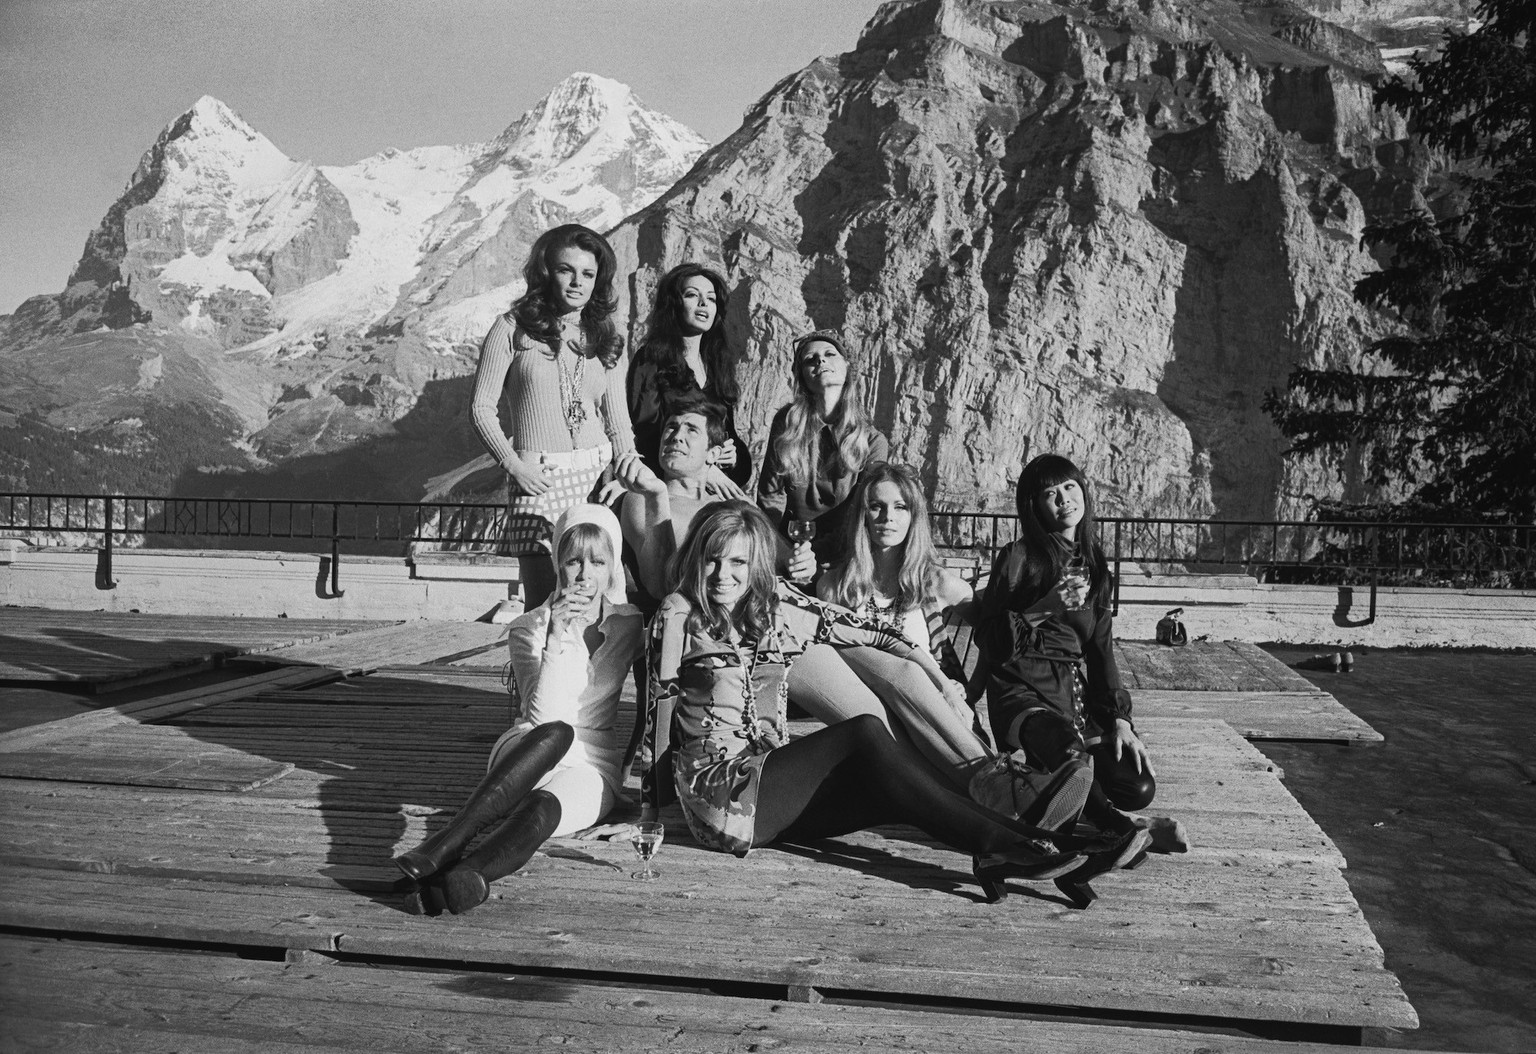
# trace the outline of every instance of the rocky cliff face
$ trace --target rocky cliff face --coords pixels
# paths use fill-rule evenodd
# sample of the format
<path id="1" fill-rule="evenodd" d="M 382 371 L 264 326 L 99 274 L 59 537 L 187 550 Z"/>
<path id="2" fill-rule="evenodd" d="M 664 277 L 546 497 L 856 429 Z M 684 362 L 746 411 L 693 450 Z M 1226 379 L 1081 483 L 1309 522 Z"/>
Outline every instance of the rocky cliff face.
<path id="1" fill-rule="evenodd" d="M 723 264 L 734 292 L 727 323 L 740 354 L 744 423 L 760 444 L 773 410 L 787 398 L 789 340 L 809 328 L 838 328 L 850 340 L 876 421 L 892 438 L 894 456 L 920 467 L 941 507 L 1009 509 L 1018 468 L 1031 455 L 1052 449 L 1077 459 L 1097 483 L 1105 513 L 1264 519 L 1300 513 L 1304 495 L 1337 487 L 1317 466 L 1282 464 L 1282 442 L 1259 407 L 1266 389 L 1282 384 L 1293 365 L 1350 356 L 1379 325 L 1350 296 L 1355 279 L 1373 264 L 1358 245 L 1367 207 L 1405 189 L 1376 159 L 1376 146 L 1401 135 L 1372 110 L 1369 80 L 1382 72 L 1377 48 L 1364 39 L 1287 4 L 1109 0 L 1083 3 L 897 0 L 882 7 L 851 54 L 819 61 L 780 83 L 680 184 L 612 234 L 623 264 L 632 269 L 631 331 L 638 336 L 657 276 L 692 257 Z"/>

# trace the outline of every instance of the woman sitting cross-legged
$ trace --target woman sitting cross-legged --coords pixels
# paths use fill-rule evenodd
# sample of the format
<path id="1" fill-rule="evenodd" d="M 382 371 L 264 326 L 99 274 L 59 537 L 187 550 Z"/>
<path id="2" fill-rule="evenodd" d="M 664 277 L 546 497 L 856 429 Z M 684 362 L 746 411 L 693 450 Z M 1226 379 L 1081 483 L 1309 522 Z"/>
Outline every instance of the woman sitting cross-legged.
<path id="1" fill-rule="evenodd" d="M 543 604 L 514 620 L 509 629 L 513 689 L 520 701 L 520 717 L 492 748 L 487 773 L 448 827 L 394 860 L 402 872 L 417 883 L 405 905 L 414 914 L 463 913 L 487 900 L 489 883 L 520 868 L 547 838 L 591 827 L 611 810 L 622 787 L 621 764 L 626 744 L 617 735 L 615 722 L 622 684 L 643 647 L 642 618 L 637 608 L 624 603 L 624 577 L 619 561 L 620 527 L 614 514 L 601 505 L 575 505 L 561 516 L 555 528 L 556 592 Z M 471 853 L 463 854 L 478 832 L 493 828 Z"/>
<path id="2" fill-rule="evenodd" d="M 969 617 L 973 590 L 940 566 L 932 540 L 926 502 L 912 470 L 885 462 L 871 467 L 851 493 L 840 551 L 844 555 L 819 578 L 817 591 L 822 600 L 838 604 L 875 624 L 896 631 L 918 646 L 911 660 L 871 647 L 834 648 L 825 644 L 812 644 L 795 665 L 788 682 L 791 702 L 830 724 L 866 713 L 885 719 L 895 716 L 892 732 L 915 747 L 951 786 L 991 809 L 1053 831 L 1077 821 L 1093 779 L 1087 761 L 1068 757 L 1051 771 L 1025 765 L 1022 756 L 998 755 L 973 730 L 974 715 L 966 700 L 962 669 L 941 669 L 941 657 L 933 651 L 930 624 L 941 624 L 948 617 Z"/>
<path id="3" fill-rule="evenodd" d="M 897 743 L 879 719 L 865 714 L 790 742 L 787 735 L 785 676 L 808 634 L 792 628 L 789 605 L 781 603 L 773 571 L 776 544 L 771 524 L 760 510 L 744 502 L 721 502 L 702 509 L 691 526 L 674 564 L 678 589 L 663 602 L 649 633 L 651 676 L 647 722 L 649 750 L 643 752 L 646 813 L 654 813 L 668 788 L 676 793 L 691 833 L 707 847 L 741 854 L 779 839 L 820 839 L 896 822 L 915 826 L 953 848 L 974 854 L 973 871 L 991 900 L 1002 896 L 1004 877 L 1054 878 L 1067 890 L 1102 870 L 1117 847 L 1080 856 L 1081 840 L 1034 827 L 989 811 L 949 788 L 916 753 Z M 911 654 L 912 646 L 895 633 L 841 627 L 897 654 Z M 821 617 L 819 632 L 828 632 L 828 618 Z"/>

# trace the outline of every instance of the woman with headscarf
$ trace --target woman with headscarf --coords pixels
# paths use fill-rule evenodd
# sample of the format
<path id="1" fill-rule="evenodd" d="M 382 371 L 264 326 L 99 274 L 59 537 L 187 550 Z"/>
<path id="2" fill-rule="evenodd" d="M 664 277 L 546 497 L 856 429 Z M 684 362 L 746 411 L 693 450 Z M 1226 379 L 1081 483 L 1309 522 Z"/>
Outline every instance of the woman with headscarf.
<path id="1" fill-rule="evenodd" d="M 492 749 L 486 774 L 449 826 L 393 861 L 416 885 L 407 898 L 406 909 L 417 914 L 463 913 L 485 901 L 490 882 L 518 870 L 547 838 L 591 827 L 612 809 L 622 787 L 622 761 L 626 744 L 618 735 L 616 719 L 622 685 L 643 646 L 641 613 L 625 601 L 620 526 L 614 514 L 602 505 L 581 504 L 566 510 L 555 526 L 554 562 L 557 588 L 543 604 L 519 617 L 509 626 L 511 685 L 520 715 Z M 497 824 L 469 855 L 461 855 L 477 834 Z"/>

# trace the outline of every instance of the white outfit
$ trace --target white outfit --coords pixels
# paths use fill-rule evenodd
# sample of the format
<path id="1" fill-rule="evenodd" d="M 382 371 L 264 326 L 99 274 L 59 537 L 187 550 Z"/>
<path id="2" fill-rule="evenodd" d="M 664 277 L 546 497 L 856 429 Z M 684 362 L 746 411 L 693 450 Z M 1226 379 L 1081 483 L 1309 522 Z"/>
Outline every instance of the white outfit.
<path id="1" fill-rule="evenodd" d="M 493 767 L 504 751 L 538 725 L 556 720 L 572 726 L 576 737 L 566 755 L 535 786 L 556 795 L 563 811 L 555 837 L 595 825 L 613 806 L 623 786 L 622 761 L 627 743 L 619 740 L 615 719 L 623 684 L 643 646 L 643 616 L 636 607 L 623 602 L 621 573 L 619 582 L 604 593 L 599 647 L 589 655 L 582 638 L 584 627 L 569 625 L 560 638 L 551 641 L 548 632 L 555 596 L 515 620 L 509 627 L 509 647 L 513 686 L 520 703 L 519 718 L 492 748 L 487 768 Z M 593 506 L 575 506 L 562 517 L 555 534 L 558 539 L 576 522 L 595 522 L 616 536 L 619 525 L 610 512 L 587 513 Z M 620 552 L 619 542 L 613 537 L 614 553 Z"/>

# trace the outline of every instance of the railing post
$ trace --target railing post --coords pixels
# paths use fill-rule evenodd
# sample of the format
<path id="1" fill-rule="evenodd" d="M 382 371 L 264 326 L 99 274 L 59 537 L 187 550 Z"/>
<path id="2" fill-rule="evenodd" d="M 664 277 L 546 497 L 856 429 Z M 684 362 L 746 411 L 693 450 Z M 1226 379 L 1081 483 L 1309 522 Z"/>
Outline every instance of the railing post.
<path id="1" fill-rule="evenodd" d="M 1112 616 L 1118 616 L 1120 603 L 1121 569 L 1121 544 L 1122 520 L 1116 518 L 1114 537 L 1114 550 L 1115 554 L 1112 602 Z"/>
<path id="2" fill-rule="evenodd" d="M 340 598 L 345 594 L 339 587 L 339 503 L 333 503 L 332 530 L 331 565 L 330 570 L 331 574 L 330 589 L 333 598 Z"/>
<path id="3" fill-rule="evenodd" d="M 104 497 L 105 520 L 103 527 L 103 548 L 99 550 L 96 587 L 101 590 L 115 589 L 118 583 L 113 579 L 113 522 L 114 502 L 112 496 L 108 495 Z"/>

